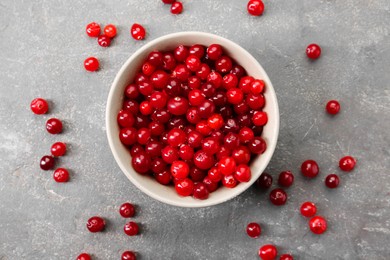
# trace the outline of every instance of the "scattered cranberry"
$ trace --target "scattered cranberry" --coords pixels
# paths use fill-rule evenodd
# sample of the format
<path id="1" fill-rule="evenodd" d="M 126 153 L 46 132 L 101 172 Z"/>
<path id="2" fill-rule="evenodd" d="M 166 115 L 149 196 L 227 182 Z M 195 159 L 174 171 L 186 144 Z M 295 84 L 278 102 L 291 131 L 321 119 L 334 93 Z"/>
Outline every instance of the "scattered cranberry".
<path id="1" fill-rule="evenodd" d="M 68 170 L 67 170 L 64 168 L 59 168 L 55 170 L 53 174 L 53 177 L 56 182 L 67 182 L 69 179 L 69 174 Z"/>
<path id="2" fill-rule="evenodd" d="M 93 233 L 102 231 L 105 227 L 105 220 L 103 218 L 96 216 L 89 218 L 86 225 L 88 230 Z"/>
<path id="3" fill-rule="evenodd" d="M 139 24 L 136 23 L 132 25 L 131 30 L 130 32 L 132 37 L 136 40 L 143 40 L 145 38 L 146 32 L 143 26 Z"/>
<path id="4" fill-rule="evenodd" d="M 171 4 L 175 2 L 177 0 L 163 0 L 161 1 L 165 4 Z"/>
<path id="5" fill-rule="evenodd" d="M 37 98 L 31 101 L 30 107 L 33 113 L 38 115 L 47 113 L 48 109 L 48 104 L 46 100 L 41 98 Z"/>
<path id="6" fill-rule="evenodd" d="M 121 205 L 119 211 L 120 215 L 125 218 L 130 218 L 134 216 L 135 212 L 135 208 L 133 204 L 129 203 L 125 203 Z"/>
<path id="7" fill-rule="evenodd" d="M 99 36 L 98 37 L 98 44 L 102 47 L 106 47 L 110 46 L 111 42 L 111 38 L 106 35 L 101 35 Z"/>
<path id="8" fill-rule="evenodd" d="M 272 260 L 276 259 L 277 254 L 277 250 L 275 246 L 273 245 L 268 244 L 261 247 L 258 252 L 259 257 L 263 260 Z"/>
<path id="9" fill-rule="evenodd" d="M 137 223 L 131 221 L 131 222 L 126 223 L 124 227 L 124 233 L 129 236 L 134 236 L 138 234 L 139 232 L 139 227 Z"/>
<path id="10" fill-rule="evenodd" d="M 115 25 L 111 24 L 109 24 L 104 27 L 104 31 L 103 29 L 105 35 L 111 38 L 114 38 L 116 36 L 117 32 Z"/>
<path id="11" fill-rule="evenodd" d="M 334 115 L 338 113 L 339 113 L 340 109 L 340 105 L 338 101 L 336 100 L 332 100 L 328 101 L 328 102 L 326 106 L 326 110 L 329 114 Z"/>
<path id="12" fill-rule="evenodd" d="M 52 169 L 54 167 L 55 163 L 54 157 L 47 155 L 46 155 L 42 157 L 40 161 L 40 167 L 41 169 L 46 171 Z"/>
<path id="13" fill-rule="evenodd" d="M 95 71 L 99 69 L 99 60 L 97 58 L 93 57 L 88 57 L 84 62 L 84 66 L 87 71 L 91 71 L 91 72 Z"/>
<path id="14" fill-rule="evenodd" d="M 264 189 L 267 189 L 271 187 L 273 180 L 272 176 L 267 173 L 262 173 L 258 179 L 257 179 L 256 183 L 257 187 Z"/>
<path id="15" fill-rule="evenodd" d="M 287 194 L 283 189 L 277 188 L 273 190 L 272 190 L 270 194 L 270 201 L 275 205 L 280 206 L 285 204 L 287 200 Z"/>
<path id="16" fill-rule="evenodd" d="M 300 211 L 303 216 L 307 217 L 311 217 L 315 215 L 317 211 L 317 208 L 315 204 L 311 202 L 307 201 L 309 202 L 304 202 L 301 206 Z"/>
<path id="17" fill-rule="evenodd" d="M 183 9 L 183 6 L 181 2 L 173 2 L 171 6 L 171 13 L 174 14 L 178 14 L 182 13 Z"/>
<path id="18" fill-rule="evenodd" d="M 176 192 L 181 196 L 190 196 L 193 192 L 194 188 L 194 184 L 193 183 L 190 179 L 186 178 L 185 179 L 177 181 L 175 185 Z"/>
<path id="19" fill-rule="evenodd" d="M 346 156 L 342 158 L 341 158 L 339 162 L 339 166 L 341 170 L 346 171 L 352 171 L 354 168 L 356 163 L 356 159 L 351 156 Z"/>
<path id="20" fill-rule="evenodd" d="M 86 32 L 89 37 L 98 37 L 100 34 L 101 28 L 99 24 L 95 22 L 91 22 L 93 23 L 89 23 L 86 27 Z"/>
<path id="21" fill-rule="evenodd" d="M 249 237 L 250 236 L 252 238 L 258 238 L 260 236 L 261 232 L 261 228 L 259 224 L 257 223 L 252 222 L 247 225 L 246 231 Z"/>
<path id="22" fill-rule="evenodd" d="M 329 188 L 337 188 L 339 184 L 339 177 L 335 174 L 330 174 L 326 177 L 325 181 L 325 185 Z"/>
<path id="23" fill-rule="evenodd" d="M 136 254 L 134 252 L 130 251 L 126 251 L 122 253 L 121 260 L 136 260 Z"/>
<path id="24" fill-rule="evenodd" d="M 86 253 L 84 253 L 80 254 L 77 258 L 77 260 L 91 260 L 91 256 L 90 255 Z"/>
<path id="25" fill-rule="evenodd" d="M 294 260 L 293 256 L 289 254 L 284 254 L 280 256 L 279 260 Z"/>
<path id="26" fill-rule="evenodd" d="M 250 0 L 247 5 L 247 9 L 248 13 L 254 16 L 261 16 L 264 11 L 264 5 L 262 1 L 260 0 Z"/>
<path id="27" fill-rule="evenodd" d="M 321 216 L 314 216 L 314 217 L 310 219 L 309 224 L 310 230 L 315 234 L 321 234 L 325 232 L 327 228 L 327 223 L 325 219 Z"/>
<path id="28" fill-rule="evenodd" d="M 307 46 L 306 50 L 306 54 L 308 58 L 312 59 L 316 59 L 320 57 L 321 53 L 321 49 L 319 45 L 315 44 L 311 44 Z"/>
<path id="29" fill-rule="evenodd" d="M 290 171 L 284 171 L 279 174 L 278 183 L 280 186 L 285 187 L 289 187 L 293 184 L 294 178 L 294 176 L 292 172 Z"/>
<path id="30" fill-rule="evenodd" d="M 65 155 L 66 151 L 66 144 L 62 142 L 58 142 L 54 143 L 51 147 L 51 154 L 56 157 L 59 157 Z"/>
<path id="31" fill-rule="evenodd" d="M 46 127 L 47 131 L 51 134 L 58 134 L 62 132 L 62 123 L 59 119 L 55 118 L 50 118 L 46 123 Z"/>
<path id="32" fill-rule="evenodd" d="M 266 149 L 266 143 L 264 139 L 260 137 L 255 137 L 249 144 L 249 148 L 252 153 L 257 154 L 263 154 Z"/>
<path id="33" fill-rule="evenodd" d="M 317 176 L 319 172 L 319 168 L 317 163 L 313 160 L 307 160 L 303 162 L 301 166 L 301 171 L 303 175 L 307 177 L 312 178 Z"/>

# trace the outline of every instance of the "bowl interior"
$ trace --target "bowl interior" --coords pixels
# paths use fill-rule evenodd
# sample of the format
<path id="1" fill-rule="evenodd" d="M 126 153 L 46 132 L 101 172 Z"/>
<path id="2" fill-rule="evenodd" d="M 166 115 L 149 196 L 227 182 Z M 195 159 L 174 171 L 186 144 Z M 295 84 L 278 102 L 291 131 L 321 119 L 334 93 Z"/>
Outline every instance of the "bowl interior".
<path id="1" fill-rule="evenodd" d="M 184 32 L 164 36 L 152 41 L 145 45 L 132 55 L 123 66 L 116 77 L 110 91 L 107 104 L 106 119 L 107 134 L 110 147 L 117 162 L 124 173 L 133 183 L 145 193 L 154 198 L 162 202 L 177 206 L 188 207 L 200 207 L 209 206 L 221 203 L 234 197 L 246 190 L 261 174 L 269 162 L 275 149 L 279 130 L 279 111 L 276 96 L 272 84 L 264 70 L 261 66 L 248 52 L 238 45 L 224 38 L 212 34 L 196 32 Z M 172 186 L 164 186 L 160 184 L 152 178 L 143 176 L 136 173 L 131 166 L 131 158 L 129 152 L 121 143 L 118 136 L 119 130 L 116 119 L 117 113 L 121 109 L 124 96 L 124 89 L 133 79 L 149 52 L 156 50 L 164 51 L 171 50 L 181 44 L 186 45 L 201 44 L 207 46 L 214 43 L 220 44 L 224 49 L 225 53 L 232 57 L 235 61 L 246 69 L 247 73 L 253 77 L 263 79 L 266 84 L 266 89 L 264 95 L 266 99 L 266 103 L 264 109 L 268 115 L 268 123 L 264 128 L 262 136 L 267 143 L 267 149 L 264 154 L 260 155 L 251 164 L 252 177 L 250 182 L 246 183 L 241 183 L 233 189 L 222 187 L 210 194 L 210 197 L 206 200 L 197 200 L 190 197 L 179 197 Z"/>

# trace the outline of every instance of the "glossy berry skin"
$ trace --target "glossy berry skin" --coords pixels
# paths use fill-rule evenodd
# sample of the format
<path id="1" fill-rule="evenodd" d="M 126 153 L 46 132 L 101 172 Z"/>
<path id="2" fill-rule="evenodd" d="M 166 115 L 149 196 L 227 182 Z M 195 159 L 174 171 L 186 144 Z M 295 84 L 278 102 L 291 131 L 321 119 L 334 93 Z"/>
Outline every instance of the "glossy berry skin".
<path id="1" fill-rule="evenodd" d="M 228 90 L 226 94 L 228 102 L 231 104 L 235 105 L 241 103 L 243 100 L 243 95 L 244 95 L 241 89 L 237 88 L 232 88 Z"/>
<path id="2" fill-rule="evenodd" d="M 145 28 L 141 25 L 136 23 L 132 25 L 130 32 L 132 37 L 136 40 L 143 40 L 145 37 L 146 33 Z"/>
<path id="3" fill-rule="evenodd" d="M 133 204 L 127 202 L 125 203 L 124 203 L 120 206 L 119 211 L 120 215 L 124 218 L 130 218 L 134 216 L 135 212 L 135 208 Z"/>
<path id="4" fill-rule="evenodd" d="M 222 57 L 223 51 L 221 45 L 217 44 L 211 44 L 207 49 L 207 54 L 209 59 L 213 60 L 217 60 L 221 55 Z"/>
<path id="5" fill-rule="evenodd" d="M 178 14 L 182 13 L 183 9 L 183 6 L 181 2 L 174 2 L 173 4 L 172 2 L 171 9 L 172 10 L 170 10 L 172 14 Z"/>
<path id="6" fill-rule="evenodd" d="M 99 64 L 99 60 L 97 58 L 93 57 L 87 57 L 89 58 L 85 59 L 84 64 L 84 68 L 88 71 L 92 72 L 98 70 L 100 65 Z"/>
<path id="7" fill-rule="evenodd" d="M 225 175 L 224 177 L 223 175 L 222 182 L 223 186 L 227 187 L 228 188 L 232 188 L 236 187 L 238 183 L 236 179 L 235 179 L 233 175 Z"/>
<path id="8" fill-rule="evenodd" d="M 99 232 L 103 230 L 105 227 L 105 220 L 103 218 L 96 216 L 89 218 L 86 225 L 86 226 L 89 231 L 93 233 Z"/>
<path id="9" fill-rule="evenodd" d="M 215 130 L 217 130 L 219 129 L 223 126 L 224 122 L 224 121 L 221 115 L 219 114 L 214 114 L 208 118 L 208 123 L 209 127 Z"/>
<path id="10" fill-rule="evenodd" d="M 317 163 L 313 160 L 307 160 L 303 162 L 301 166 L 301 171 L 303 175 L 307 177 L 312 178 L 316 177 L 319 173 L 319 168 Z"/>
<path id="11" fill-rule="evenodd" d="M 249 166 L 242 164 L 237 166 L 234 173 L 234 177 L 237 181 L 242 182 L 249 182 L 251 178 L 251 171 L 249 167 Z"/>
<path id="12" fill-rule="evenodd" d="M 168 144 L 174 147 L 178 146 L 185 143 L 187 137 L 186 136 L 185 132 L 183 130 L 176 128 L 172 128 L 168 133 Z"/>
<path id="13" fill-rule="evenodd" d="M 351 156 L 346 156 L 342 158 L 341 158 L 339 162 L 339 166 L 342 171 L 352 171 L 354 168 L 356 164 L 356 159 Z"/>
<path id="14" fill-rule="evenodd" d="M 198 150 L 194 155 L 194 159 L 193 159 L 195 166 L 203 170 L 206 170 L 210 168 L 214 165 L 215 162 L 213 157 L 212 155 L 208 155 L 205 151 L 201 150 Z"/>
<path id="15" fill-rule="evenodd" d="M 294 260 L 293 256 L 289 254 L 284 254 L 280 256 L 279 260 Z"/>
<path id="16" fill-rule="evenodd" d="M 285 187 L 289 187 L 293 184 L 294 180 L 294 176 L 292 172 L 290 171 L 284 171 L 279 174 L 278 183 L 280 186 Z"/>
<path id="17" fill-rule="evenodd" d="M 311 231 L 315 234 L 320 234 L 324 233 L 327 229 L 327 223 L 325 219 L 321 216 L 316 216 L 312 218 L 311 218 L 309 222 L 309 226 Z"/>
<path id="18" fill-rule="evenodd" d="M 287 193 L 282 189 L 276 188 L 270 192 L 270 200 L 274 205 L 279 206 L 284 205 L 286 203 L 287 199 Z"/>
<path id="19" fill-rule="evenodd" d="M 99 24 L 95 22 L 91 22 L 93 23 L 89 23 L 86 27 L 86 32 L 89 37 L 98 37 L 100 34 L 101 28 Z"/>
<path id="20" fill-rule="evenodd" d="M 237 164 L 248 164 L 250 160 L 250 152 L 248 148 L 244 146 L 240 146 L 232 150 L 231 154 L 232 158 L 236 161 Z"/>
<path id="21" fill-rule="evenodd" d="M 47 113 L 49 106 L 48 108 L 48 104 L 46 100 L 41 98 L 37 98 L 33 100 L 32 101 L 30 105 L 31 110 L 33 113 L 38 115 Z"/>
<path id="22" fill-rule="evenodd" d="M 174 115 L 178 116 L 179 115 L 185 115 L 188 109 L 189 105 L 189 104 L 188 100 L 182 97 L 176 97 L 168 100 L 167 107 L 169 112 Z"/>
<path id="23" fill-rule="evenodd" d="M 242 127 L 239 132 L 239 136 L 240 142 L 244 144 L 248 143 L 254 139 L 254 135 L 253 130 L 247 127 Z"/>
<path id="24" fill-rule="evenodd" d="M 258 178 L 256 182 L 256 186 L 262 189 L 267 189 L 271 187 L 273 180 L 272 176 L 267 173 L 262 173 L 260 177 Z"/>
<path id="25" fill-rule="evenodd" d="M 171 183 L 172 177 L 169 171 L 167 170 L 164 171 L 159 173 L 156 173 L 154 176 L 157 181 L 161 184 L 163 185 L 167 185 Z"/>
<path id="26" fill-rule="evenodd" d="M 40 161 L 40 167 L 41 169 L 46 171 L 51 169 L 53 168 L 55 164 L 55 160 L 54 157 L 47 155 L 46 155 L 42 157 Z"/>
<path id="27" fill-rule="evenodd" d="M 261 16 L 264 11 L 264 5 L 262 1 L 260 0 L 250 0 L 247 5 L 247 9 L 248 13 L 254 16 Z"/>
<path id="28" fill-rule="evenodd" d="M 121 256 L 121 260 L 136 260 L 136 254 L 134 252 L 130 251 L 127 251 L 123 252 Z"/>
<path id="29" fill-rule="evenodd" d="M 325 181 L 325 185 L 329 188 L 334 189 L 332 188 L 337 188 L 339 184 L 340 181 L 339 178 L 336 174 L 330 174 L 326 177 Z"/>
<path id="30" fill-rule="evenodd" d="M 320 57 L 321 53 L 321 49 L 319 45 L 313 43 L 313 44 L 308 45 L 306 49 L 306 54 L 308 58 L 313 59 L 318 59 Z"/>
<path id="31" fill-rule="evenodd" d="M 326 109 L 327 112 L 332 115 L 338 114 L 340 110 L 340 105 L 338 101 L 336 100 L 331 100 L 327 102 Z"/>
<path id="32" fill-rule="evenodd" d="M 233 174 L 236 168 L 236 164 L 235 160 L 231 157 L 224 157 L 226 158 L 222 158 L 218 163 L 218 168 L 220 172 L 224 175 L 229 175 Z"/>
<path id="33" fill-rule="evenodd" d="M 111 43 L 111 38 L 105 35 L 102 35 L 98 36 L 98 44 L 102 47 L 109 47 Z"/>
<path id="34" fill-rule="evenodd" d="M 137 223 L 131 221 L 131 222 L 126 223 L 124 227 L 124 233 L 129 236 L 134 236 L 138 234 L 139 232 L 139 227 Z"/>
<path id="35" fill-rule="evenodd" d="M 172 175 L 175 179 L 180 180 L 187 178 L 188 175 L 190 170 L 189 166 L 186 162 L 182 161 L 174 161 L 171 166 L 170 170 Z"/>
<path id="36" fill-rule="evenodd" d="M 259 249 L 258 254 L 260 258 L 260 259 L 265 260 L 275 260 L 277 255 L 277 250 L 275 246 L 273 245 L 268 244 L 263 246 Z"/>
<path id="37" fill-rule="evenodd" d="M 247 225 L 246 231 L 249 237 L 254 238 L 258 238 L 261 234 L 261 228 L 259 224 L 257 223 L 252 222 Z"/>
<path id="38" fill-rule="evenodd" d="M 111 38 L 114 38 L 116 36 L 117 32 L 115 25 L 111 24 L 109 24 L 105 26 L 103 31 L 105 35 Z"/>
<path id="39" fill-rule="evenodd" d="M 256 126 L 264 126 L 268 121 L 268 117 L 266 112 L 262 111 L 256 111 L 253 113 L 252 120 L 253 124 Z"/>
<path id="40" fill-rule="evenodd" d="M 260 137 L 256 137 L 251 141 L 249 142 L 248 147 L 251 152 L 255 154 L 261 154 L 265 152 L 267 145 L 266 147 L 266 143 L 264 139 Z"/>
<path id="41" fill-rule="evenodd" d="M 171 146 L 167 146 L 163 148 L 161 152 L 162 156 L 162 158 L 165 162 L 170 164 L 179 159 L 179 153 L 177 149 Z"/>
<path id="42" fill-rule="evenodd" d="M 193 194 L 194 186 L 194 185 L 193 181 L 188 178 L 186 178 L 182 180 L 178 180 L 175 185 L 175 189 L 177 193 L 181 196 L 186 197 L 184 196 L 189 196 Z"/>
<path id="43" fill-rule="evenodd" d="M 171 4 L 175 2 L 177 0 L 163 0 L 161 1 L 165 4 Z"/>
<path id="44" fill-rule="evenodd" d="M 135 121 L 135 119 L 132 113 L 128 110 L 120 110 L 118 113 L 117 120 L 118 124 L 122 127 L 124 128 L 128 127 L 132 127 L 134 125 Z"/>
<path id="45" fill-rule="evenodd" d="M 59 168 L 55 170 L 53 174 L 53 179 L 57 182 L 61 183 L 62 182 L 67 182 L 69 179 L 69 171 L 64 168 Z"/>
<path id="46" fill-rule="evenodd" d="M 59 157 L 65 155 L 66 151 L 66 144 L 62 142 L 58 142 L 54 143 L 51 147 L 51 154 L 56 157 Z"/>
<path id="47" fill-rule="evenodd" d="M 59 119 L 55 118 L 50 118 L 46 123 L 46 130 L 51 134 L 58 134 L 62 132 L 62 127 L 63 127 L 62 123 Z"/>
<path id="48" fill-rule="evenodd" d="M 200 200 L 204 200 L 208 198 L 209 196 L 209 192 L 205 184 L 201 182 L 194 185 L 193 193 L 193 197 Z"/>
<path id="49" fill-rule="evenodd" d="M 84 253 L 80 254 L 77 258 L 77 260 L 91 260 L 91 256 L 90 255 L 86 253 Z"/>
<path id="50" fill-rule="evenodd" d="M 132 157 L 132 166 L 134 170 L 138 173 L 142 174 L 146 174 L 151 168 L 151 160 L 149 155 L 145 152 L 139 152 L 139 153 Z"/>
<path id="51" fill-rule="evenodd" d="M 264 81 L 263 80 L 259 80 L 258 79 L 254 80 L 251 84 L 250 90 L 253 94 L 257 95 L 262 93 L 264 91 L 265 85 Z"/>
<path id="52" fill-rule="evenodd" d="M 303 203 L 300 208 L 301 215 L 303 215 L 305 217 L 312 217 L 316 214 L 317 210 L 317 208 L 315 204 L 309 201 Z"/>

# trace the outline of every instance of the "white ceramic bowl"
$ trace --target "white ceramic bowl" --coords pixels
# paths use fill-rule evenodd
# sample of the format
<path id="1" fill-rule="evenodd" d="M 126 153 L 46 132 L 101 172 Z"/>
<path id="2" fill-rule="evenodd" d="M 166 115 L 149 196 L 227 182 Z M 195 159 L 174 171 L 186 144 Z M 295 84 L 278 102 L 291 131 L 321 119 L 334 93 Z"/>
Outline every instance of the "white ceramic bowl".
<path id="1" fill-rule="evenodd" d="M 199 32 L 182 32 L 167 35 L 156 39 L 146 44 L 132 55 L 125 63 L 116 76 L 108 96 L 106 114 L 106 121 L 107 135 L 110 147 L 115 159 L 123 172 L 132 183 L 145 193 L 155 199 L 168 204 L 183 207 L 203 207 L 215 205 L 231 199 L 243 192 L 252 185 L 255 181 L 262 173 L 268 164 L 274 152 L 277 141 L 279 129 L 279 110 L 276 95 L 271 82 L 261 65 L 244 49 L 235 43 L 219 36 L 207 33 Z M 164 186 L 160 184 L 152 178 L 140 175 L 133 170 L 131 164 L 131 158 L 129 152 L 121 143 L 119 139 L 119 128 L 116 120 L 118 111 L 121 109 L 124 96 L 124 89 L 130 83 L 149 53 L 154 50 L 161 50 L 159 51 L 171 50 L 181 44 L 187 45 L 200 44 L 207 46 L 214 43 L 220 44 L 223 47 L 225 52 L 233 58 L 236 62 L 244 67 L 249 75 L 265 80 L 266 86 L 266 90 L 264 95 L 266 99 L 266 104 L 264 108 L 268 115 L 268 123 L 264 128 L 262 136 L 265 140 L 267 144 L 267 148 L 264 154 L 260 155 L 256 160 L 251 163 L 252 179 L 247 183 L 241 183 L 236 187 L 232 189 L 222 187 L 210 194 L 209 198 L 205 200 L 198 200 L 191 197 L 179 197 L 172 186 Z"/>

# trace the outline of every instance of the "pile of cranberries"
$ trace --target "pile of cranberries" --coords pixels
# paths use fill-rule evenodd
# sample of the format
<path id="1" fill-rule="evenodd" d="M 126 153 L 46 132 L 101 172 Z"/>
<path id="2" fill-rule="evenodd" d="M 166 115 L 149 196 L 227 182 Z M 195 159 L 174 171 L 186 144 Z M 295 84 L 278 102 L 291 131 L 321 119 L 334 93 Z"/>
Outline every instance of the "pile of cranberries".
<path id="1" fill-rule="evenodd" d="M 166 185 L 173 183 L 178 194 L 182 196 L 192 196 L 198 199 L 207 199 L 210 193 L 216 190 L 221 185 L 232 189 L 241 182 L 248 182 L 251 178 L 251 171 L 248 165 L 252 157 L 263 153 L 266 149 L 266 143 L 261 136 L 263 127 L 268 122 L 267 113 L 262 110 L 265 104 L 264 92 L 266 87 L 264 81 L 246 75 L 245 69 L 225 54 L 221 45 L 213 44 L 207 47 L 196 44 L 192 46 L 180 45 L 170 52 L 152 51 L 147 57 L 134 81 L 125 88 L 123 107 L 118 113 L 117 120 L 120 128 L 119 139 L 128 149 L 132 157 L 131 163 L 135 171 L 140 174 L 153 176 L 159 183 Z"/>

